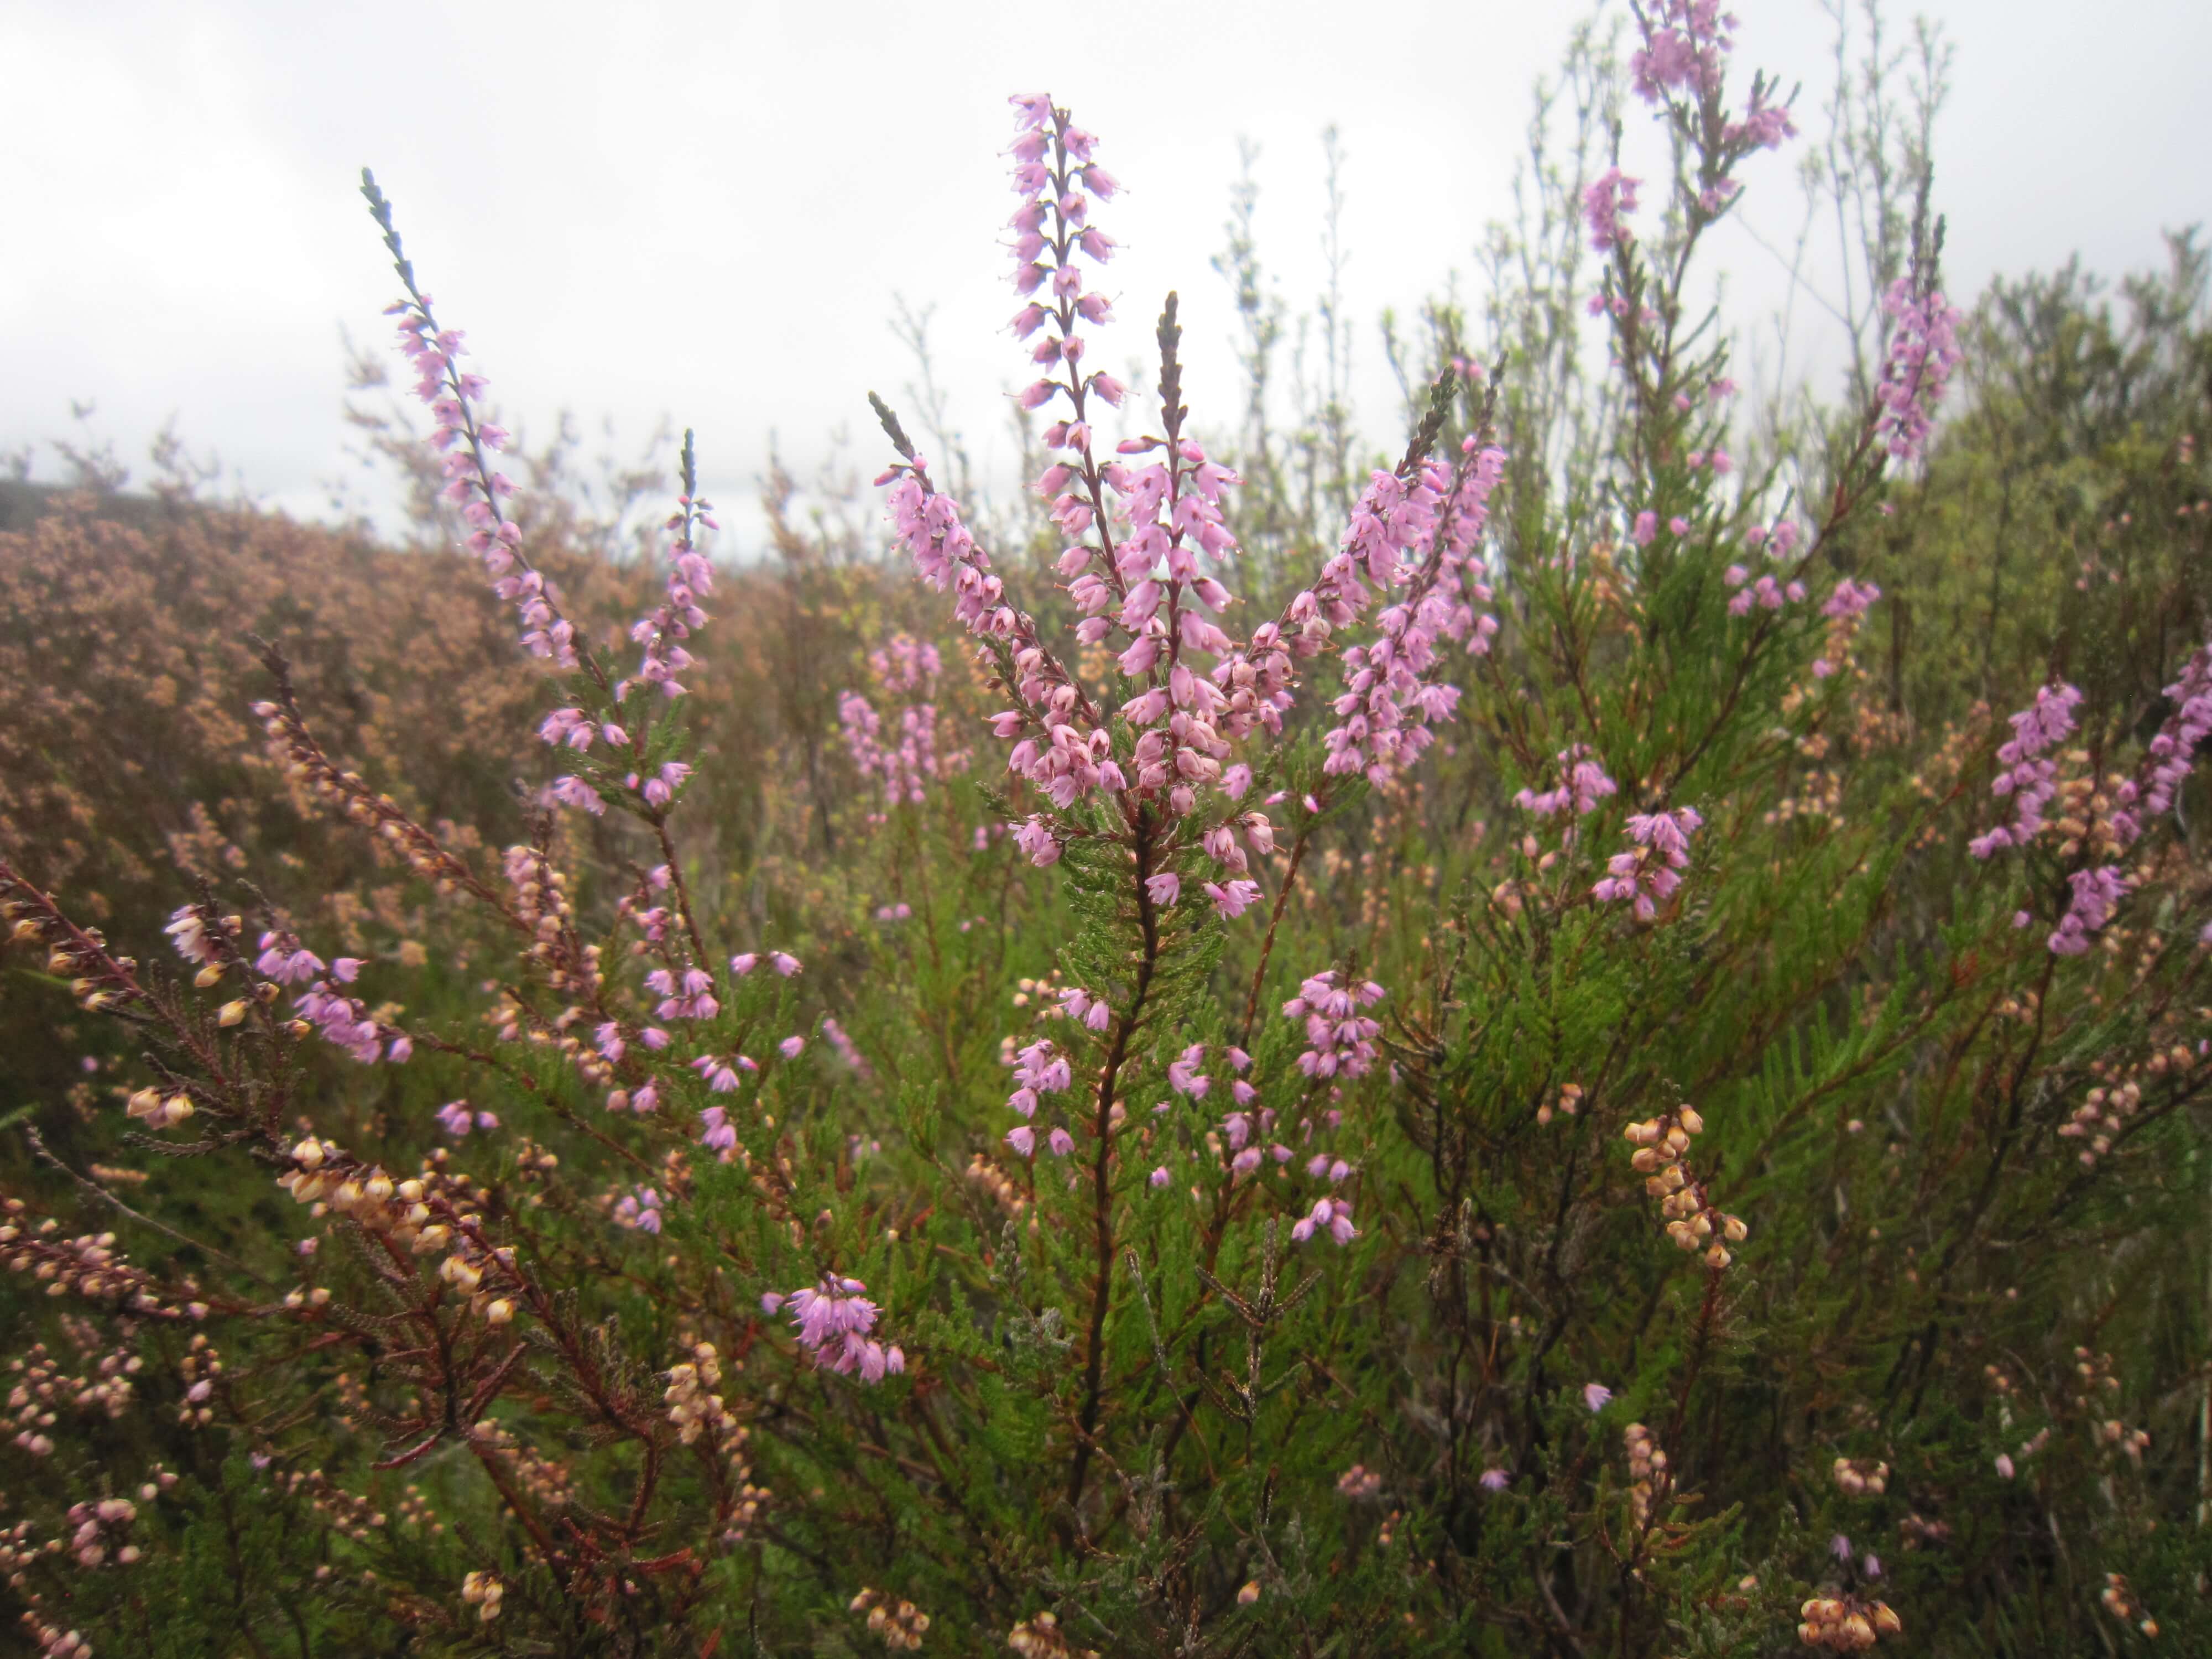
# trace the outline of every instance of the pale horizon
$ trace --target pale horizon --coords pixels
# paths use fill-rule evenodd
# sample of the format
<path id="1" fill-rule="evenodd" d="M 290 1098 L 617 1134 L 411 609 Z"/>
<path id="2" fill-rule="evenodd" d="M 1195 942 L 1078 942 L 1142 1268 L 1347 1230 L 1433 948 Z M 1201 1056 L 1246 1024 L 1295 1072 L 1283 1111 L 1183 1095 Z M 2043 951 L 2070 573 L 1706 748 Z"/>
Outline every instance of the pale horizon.
<path id="1" fill-rule="evenodd" d="M 1237 418 L 1230 294 L 1213 270 L 1242 137 L 1258 144 L 1260 251 L 1294 313 L 1320 291 L 1321 130 L 1341 131 L 1358 410 L 1368 435 L 1387 439 L 1397 421 L 1376 326 L 1385 307 L 1407 315 L 1456 271 L 1468 292 L 1484 224 L 1504 213 L 1535 76 L 1551 70 L 1581 9 L 1412 7 L 1387 48 L 1340 51 L 1352 32 L 1320 3 L 1125 6 L 1123 25 L 1055 34 L 1036 9 L 991 3 L 933 12 L 871 3 L 802 16 L 783 8 L 662 3 L 623 8 L 618 33 L 585 9 L 513 6 L 57 3 L 0 3 L 0 149 L 18 234 L 0 280 L 0 347 L 9 367 L 0 450 L 40 446 L 32 476 L 52 478 L 76 399 L 143 483 L 147 443 L 165 420 L 263 503 L 310 519 L 329 512 L 331 481 L 348 476 L 341 332 L 381 349 L 394 283 L 355 185 L 373 165 L 444 322 L 462 328 L 508 422 L 540 436 L 563 410 L 629 456 L 662 420 L 697 428 L 707 487 L 729 507 L 752 495 L 773 441 L 803 476 L 847 433 L 869 465 L 867 391 L 901 399 L 913 362 L 888 325 L 898 302 L 934 308 L 933 340 L 956 421 L 992 468 L 1006 461 L 1004 393 L 1027 377 L 1005 326 L 1006 94 L 1047 88 L 1102 137 L 1102 160 L 1129 188 L 1098 219 L 1126 247 L 1107 274 L 1121 325 L 1099 343 L 1117 362 L 1143 355 L 1162 293 L 1182 292 L 1197 418 L 1221 428 Z M 2051 270 L 2071 256 L 2112 278 L 2162 261 L 2161 232 L 2212 218 L 2206 176 L 2163 163 L 2189 155 L 2188 84 L 2212 52 L 2212 16 L 2199 8 L 2144 3 L 2086 30 L 2057 6 L 1964 0 L 1932 9 L 1957 46 L 1953 100 L 1936 126 L 1936 204 L 1948 216 L 1949 289 L 1966 304 L 1995 276 Z M 1779 302 L 1784 283 L 1751 234 L 1784 246 L 1799 216 L 1796 156 L 1816 130 L 1831 26 L 1814 0 L 1742 6 L 1738 64 L 1806 83 L 1805 139 L 1747 166 L 1746 228 L 1724 246 L 1732 288 L 1754 313 Z"/>

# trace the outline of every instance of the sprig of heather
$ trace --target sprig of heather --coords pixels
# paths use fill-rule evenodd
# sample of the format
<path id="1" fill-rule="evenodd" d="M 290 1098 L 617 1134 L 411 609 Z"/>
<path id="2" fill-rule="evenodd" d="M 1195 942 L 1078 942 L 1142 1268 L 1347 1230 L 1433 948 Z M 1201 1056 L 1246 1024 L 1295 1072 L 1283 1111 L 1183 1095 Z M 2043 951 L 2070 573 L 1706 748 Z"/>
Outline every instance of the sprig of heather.
<path id="1" fill-rule="evenodd" d="M 887 811 L 903 804 L 920 805 L 927 799 L 927 785 L 965 768 L 969 752 L 961 749 L 940 755 L 938 749 L 938 712 L 932 693 L 943 665 L 935 647 L 900 632 L 869 656 L 869 665 L 882 693 L 908 699 L 897 708 L 896 744 L 887 740 L 882 715 L 869 697 L 850 689 L 839 695 L 839 723 L 857 771 L 881 781 Z"/>
<path id="2" fill-rule="evenodd" d="M 683 489 L 676 511 L 663 527 L 672 535 L 668 554 L 670 568 L 662 603 L 632 625 L 629 637 L 643 649 L 635 678 L 617 682 L 611 695 L 621 704 L 634 684 L 653 687 L 672 701 L 686 695 L 686 687 L 674 677 L 692 666 L 694 659 L 681 642 L 705 625 L 709 618 L 696 602 L 713 592 L 713 566 L 698 548 L 698 532 L 720 528 L 712 514 L 713 504 L 698 494 L 694 433 L 687 428 L 679 458 Z"/>
<path id="3" fill-rule="evenodd" d="M 2103 799 L 2093 793 L 2081 821 L 2068 823 L 2069 847 L 2080 843 L 2105 854 L 2105 860 L 2069 872 L 2069 902 L 2045 944 L 2053 955 L 2081 956 L 2137 884 L 2134 877 L 2118 860 L 2137 843 L 2150 825 L 2172 810 L 2180 787 L 2193 769 L 2198 745 L 2212 734 L 2212 643 L 2192 652 L 2177 680 L 2164 690 L 2173 708 L 2151 739 L 2135 775 L 2117 784 L 2100 824 L 2086 821 Z M 2015 824 L 1998 827 L 1970 844 L 1977 857 L 1985 857 L 2005 844 L 2023 848 L 2043 826 L 2042 810 L 2057 789 L 2055 763 L 2039 756 L 2071 730 L 2071 710 L 2081 696 L 2070 685 L 2039 692 L 2036 708 L 2013 717 L 2016 738 L 1999 750 L 2000 772 L 1993 793 L 2009 785 L 2020 802 Z M 2043 711 L 2054 703 L 2065 726 L 2052 732 L 2053 719 Z"/>
<path id="4" fill-rule="evenodd" d="M 386 308 L 386 314 L 398 318 L 399 343 L 416 374 L 416 393 L 429 408 L 436 423 L 430 445 L 443 456 L 444 498 L 459 507 L 468 531 L 465 545 L 483 562 L 497 596 L 515 605 L 525 629 L 521 642 L 536 656 L 587 674 L 605 694 L 609 683 L 574 623 L 561 614 L 558 588 L 532 565 L 523 549 L 520 530 L 501 507 L 517 486 L 486 459 L 507 447 L 512 435 L 502 428 L 480 419 L 476 410 L 489 385 L 484 376 L 459 368 L 465 331 L 441 328 L 432 309 L 431 296 L 421 290 L 394 224 L 392 207 L 366 167 L 360 185 L 405 292 L 405 298 Z"/>
<path id="5" fill-rule="evenodd" d="M 2003 848 L 2025 848 L 2044 828 L 2044 809 L 2057 789 L 2057 763 L 2047 754 L 2075 728 L 2074 711 L 2081 701 L 2081 692 L 2069 684 L 2039 687 L 2033 704 L 2009 717 L 2014 736 L 1997 750 L 1998 772 L 1990 793 L 2001 799 L 2009 797 L 2014 805 L 2012 823 L 1995 827 L 1969 842 L 1969 851 L 1977 860 L 1985 860 Z"/>
<path id="6" fill-rule="evenodd" d="M 1935 415 L 1953 373 L 1965 356 L 1955 337 L 1960 314 L 1925 272 L 1917 271 L 1899 277 L 1884 292 L 1883 310 L 1890 323 L 1890 340 L 1876 392 L 1875 437 L 1891 458 L 1910 464 L 1924 453 L 1934 429 Z"/>
<path id="7" fill-rule="evenodd" d="M 1656 917 L 1658 903 L 1672 897 L 1681 885 L 1682 873 L 1689 865 L 1689 839 L 1705 823 L 1695 808 L 1683 807 L 1667 811 L 1631 815 L 1626 826 L 1632 847 L 1608 860 L 1608 873 L 1592 886 L 1591 896 L 1601 903 L 1629 902 L 1638 922 L 1650 922 Z"/>

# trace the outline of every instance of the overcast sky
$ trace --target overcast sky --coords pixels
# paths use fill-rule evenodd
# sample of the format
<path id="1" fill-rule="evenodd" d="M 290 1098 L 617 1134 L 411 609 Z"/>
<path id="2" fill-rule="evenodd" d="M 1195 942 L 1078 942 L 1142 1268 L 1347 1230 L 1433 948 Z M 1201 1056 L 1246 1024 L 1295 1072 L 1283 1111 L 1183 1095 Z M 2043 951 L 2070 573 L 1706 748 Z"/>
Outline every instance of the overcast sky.
<path id="1" fill-rule="evenodd" d="M 897 394 L 913 368 L 887 325 L 896 296 L 937 308 L 933 333 L 960 424 L 988 450 L 1026 362 L 1005 333 L 1006 93 L 1048 88 L 1103 138 L 1101 159 L 1130 189 L 1098 217 L 1127 249 L 1106 274 L 1125 320 L 1103 347 L 1116 365 L 1139 349 L 1164 291 L 1182 289 L 1199 418 L 1234 419 L 1227 291 L 1212 270 L 1241 135 L 1261 144 L 1261 247 L 1294 307 L 1319 289 L 1320 129 L 1341 128 L 1363 414 L 1381 436 L 1392 428 L 1372 319 L 1470 271 L 1483 224 L 1502 212 L 1534 77 L 1553 65 L 1580 5 L 1199 0 L 1053 6 L 980 0 L 799 4 L 298 0 L 0 0 L 0 448 L 69 434 L 72 399 L 97 402 L 94 427 L 135 465 L 167 416 L 264 501 L 306 516 L 324 512 L 345 462 L 340 327 L 380 345 L 394 284 L 354 185 L 363 162 L 374 166 L 443 322 L 462 328 L 509 422 L 543 429 L 562 408 L 636 446 L 663 416 L 696 427 L 709 485 L 727 501 L 750 495 L 771 436 L 804 468 L 840 426 L 865 438 L 867 389 Z M 1937 131 L 1937 165 L 1954 295 L 2079 252 L 2094 269 L 2124 271 L 2158 259 L 2160 228 L 2212 218 L 2201 78 L 2212 56 L 2212 9 L 2201 0 L 1948 0 L 1932 8 L 1957 45 L 1954 96 Z M 1741 0 L 1740 64 L 1824 91 L 1830 27 L 1815 0 Z M 1779 244 L 1797 222 L 1789 155 L 1753 161 L 1746 216 Z M 1770 261 L 1738 239 L 1746 296 L 1778 295 Z"/>

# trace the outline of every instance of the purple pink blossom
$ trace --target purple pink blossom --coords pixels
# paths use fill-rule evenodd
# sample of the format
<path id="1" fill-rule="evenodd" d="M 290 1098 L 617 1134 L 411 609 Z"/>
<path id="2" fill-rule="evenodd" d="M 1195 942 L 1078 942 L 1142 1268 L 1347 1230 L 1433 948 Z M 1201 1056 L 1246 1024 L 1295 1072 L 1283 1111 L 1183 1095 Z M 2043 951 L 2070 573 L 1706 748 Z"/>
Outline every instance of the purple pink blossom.
<path id="1" fill-rule="evenodd" d="M 898 1346 L 886 1346 L 872 1334 L 878 1321 L 878 1308 L 865 1295 L 866 1285 L 855 1279 L 826 1274 L 817 1285 L 784 1295 L 771 1293 L 762 1297 L 763 1311 L 772 1316 L 781 1310 L 788 1312 L 802 1347 L 821 1368 L 842 1376 L 858 1375 L 865 1383 L 879 1383 L 887 1374 L 904 1372 L 906 1358 Z"/>

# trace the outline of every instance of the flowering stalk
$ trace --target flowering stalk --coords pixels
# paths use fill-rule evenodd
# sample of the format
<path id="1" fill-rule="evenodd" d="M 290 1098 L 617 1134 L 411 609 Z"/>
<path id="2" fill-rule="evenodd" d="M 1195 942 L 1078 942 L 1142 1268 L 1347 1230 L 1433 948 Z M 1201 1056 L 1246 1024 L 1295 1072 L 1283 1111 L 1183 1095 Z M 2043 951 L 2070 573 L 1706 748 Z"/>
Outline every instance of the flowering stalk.
<path id="1" fill-rule="evenodd" d="M 444 455 L 445 499 L 459 507 L 468 529 L 465 545 L 482 561 L 499 597 L 515 604 L 525 628 L 522 642 L 533 654 L 566 669 L 580 669 L 604 694 L 609 683 L 574 624 L 561 614 L 558 589 L 533 566 L 523 549 L 520 527 L 505 515 L 501 504 L 516 489 L 512 481 L 492 468 L 487 458 L 507 447 L 511 434 L 479 418 L 476 410 L 489 384 L 483 377 L 459 368 L 465 333 L 438 326 L 428 295 L 420 290 L 394 224 L 392 209 L 368 168 L 362 168 L 361 190 L 380 228 L 406 295 L 385 313 L 398 318 L 401 348 L 417 374 L 416 391 L 437 422 L 430 443 Z"/>

